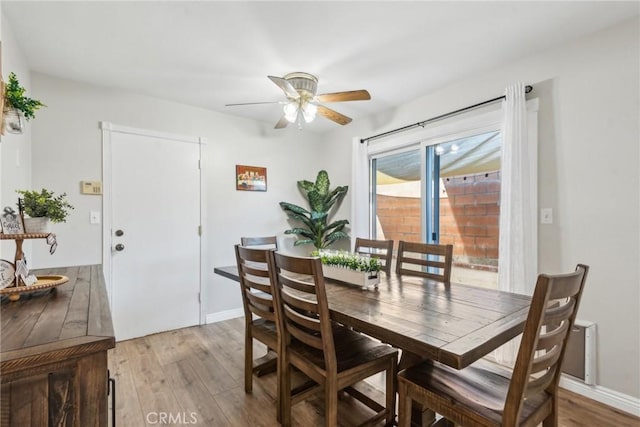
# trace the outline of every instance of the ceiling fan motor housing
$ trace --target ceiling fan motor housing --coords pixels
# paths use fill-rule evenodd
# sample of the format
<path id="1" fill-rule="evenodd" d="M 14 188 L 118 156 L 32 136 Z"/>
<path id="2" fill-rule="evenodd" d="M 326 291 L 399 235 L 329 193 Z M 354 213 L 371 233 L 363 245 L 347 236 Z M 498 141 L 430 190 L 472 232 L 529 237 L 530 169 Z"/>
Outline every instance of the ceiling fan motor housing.
<path id="1" fill-rule="evenodd" d="M 317 77 L 307 73 L 301 72 L 296 72 L 285 75 L 283 78 L 289 82 L 303 98 L 309 99 L 315 96 L 317 89 Z"/>

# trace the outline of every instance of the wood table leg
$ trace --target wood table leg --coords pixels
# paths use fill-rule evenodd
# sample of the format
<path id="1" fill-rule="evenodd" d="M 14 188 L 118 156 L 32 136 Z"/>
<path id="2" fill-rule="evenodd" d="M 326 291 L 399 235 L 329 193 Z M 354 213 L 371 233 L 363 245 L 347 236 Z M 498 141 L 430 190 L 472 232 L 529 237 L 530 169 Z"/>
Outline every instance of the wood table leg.
<path id="1" fill-rule="evenodd" d="M 275 372 L 277 368 L 277 353 L 270 349 L 269 349 L 264 357 L 259 358 L 254 361 L 253 371 L 255 375 L 259 377 L 269 373 Z"/>

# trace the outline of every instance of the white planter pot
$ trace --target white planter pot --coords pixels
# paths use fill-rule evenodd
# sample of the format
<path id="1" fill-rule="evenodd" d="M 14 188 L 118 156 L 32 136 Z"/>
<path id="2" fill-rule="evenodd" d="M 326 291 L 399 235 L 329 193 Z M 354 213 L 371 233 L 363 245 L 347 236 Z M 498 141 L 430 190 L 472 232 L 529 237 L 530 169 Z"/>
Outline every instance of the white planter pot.
<path id="1" fill-rule="evenodd" d="M 38 217 L 34 218 L 24 218 L 25 232 L 28 233 L 46 234 L 50 233 L 50 225 L 51 223 L 49 218 L 45 217 Z"/>
<path id="2" fill-rule="evenodd" d="M 362 288 L 377 287 L 380 281 L 379 272 L 366 272 L 356 271 L 345 268 L 327 265 L 323 265 L 323 274 L 326 278 L 330 278 L 336 280 L 361 286 Z"/>

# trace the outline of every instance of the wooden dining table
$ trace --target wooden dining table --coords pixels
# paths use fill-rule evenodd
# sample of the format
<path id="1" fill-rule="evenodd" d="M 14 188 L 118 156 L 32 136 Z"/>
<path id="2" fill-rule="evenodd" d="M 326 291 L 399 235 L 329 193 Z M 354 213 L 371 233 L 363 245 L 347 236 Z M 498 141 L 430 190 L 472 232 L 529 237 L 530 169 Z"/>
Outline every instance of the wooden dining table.
<path id="1" fill-rule="evenodd" d="M 335 321 L 403 350 L 400 369 L 407 367 L 422 360 L 438 361 L 457 369 L 462 369 L 504 344 L 522 332 L 531 300 L 529 296 L 455 283 L 447 284 L 419 277 L 381 273 L 381 279 L 377 288 L 365 288 L 325 278 L 331 316 Z M 237 266 L 215 267 L 214 273 L 239 282 Z"/>

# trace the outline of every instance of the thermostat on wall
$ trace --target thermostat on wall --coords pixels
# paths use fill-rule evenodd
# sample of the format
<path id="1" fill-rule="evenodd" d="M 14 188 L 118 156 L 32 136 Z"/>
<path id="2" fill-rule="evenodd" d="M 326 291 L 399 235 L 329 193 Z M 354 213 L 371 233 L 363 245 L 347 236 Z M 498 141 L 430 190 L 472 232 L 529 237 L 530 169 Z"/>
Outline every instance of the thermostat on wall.
<path id="1" fill-rule="evenodd" d="M 102 183 L 99 181 L 81 181 L 81 194 L 98 195 L 102 194 Z"/>

